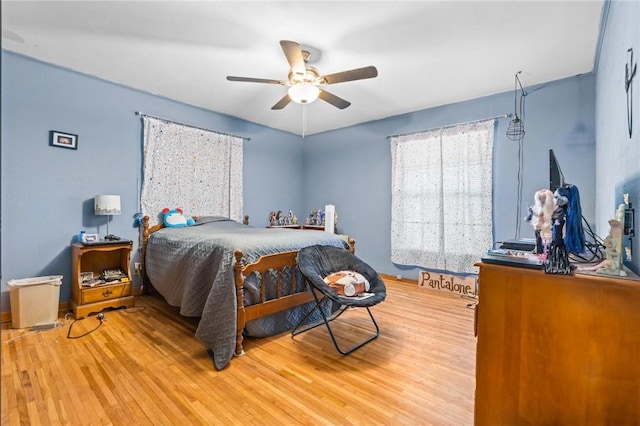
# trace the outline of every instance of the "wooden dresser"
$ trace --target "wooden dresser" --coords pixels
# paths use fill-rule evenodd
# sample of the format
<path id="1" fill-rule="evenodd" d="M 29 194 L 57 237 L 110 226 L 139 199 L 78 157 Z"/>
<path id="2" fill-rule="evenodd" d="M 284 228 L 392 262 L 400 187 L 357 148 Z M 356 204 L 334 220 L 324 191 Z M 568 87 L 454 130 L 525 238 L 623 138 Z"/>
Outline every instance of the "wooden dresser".
<path id="1" fill-rule="evenodd" d="M 477 263 L 480 269 L 478 285 L 475 425 L 619 425 L 640 424 L 640 281 L 601 275 L 550 275 L 538 270 L 482 263 Z"/>

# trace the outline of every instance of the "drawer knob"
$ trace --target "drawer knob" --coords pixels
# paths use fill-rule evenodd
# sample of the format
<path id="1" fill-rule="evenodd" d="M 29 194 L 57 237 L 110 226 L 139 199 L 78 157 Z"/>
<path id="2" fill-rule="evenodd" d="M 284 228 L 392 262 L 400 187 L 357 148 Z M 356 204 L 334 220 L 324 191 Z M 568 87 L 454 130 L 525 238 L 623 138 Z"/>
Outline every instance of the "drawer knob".
<path id="1" fill-rule="evenodd" d="M 102 293 L 102 294 L 104 297 L 108 297 L 112 294 L 113 294 L 112 290 L 107 290 Z"/>

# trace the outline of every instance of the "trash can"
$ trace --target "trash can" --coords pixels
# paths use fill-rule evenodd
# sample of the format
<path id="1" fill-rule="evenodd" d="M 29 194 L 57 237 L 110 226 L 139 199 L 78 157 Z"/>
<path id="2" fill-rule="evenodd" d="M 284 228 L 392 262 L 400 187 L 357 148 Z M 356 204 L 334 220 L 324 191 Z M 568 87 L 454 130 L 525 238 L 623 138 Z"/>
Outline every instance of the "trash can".
<path id="1" fill-rule="evenodd" d="M 57 322 L 58 314 L 60 286 L 62 285 L 62 275 L 53 275 L 30 278 L 9 280 L 7 283 L 10 293 L 10 299 L 12 323 L 13 328 L 24 328 L 42 325 L 52 325 Z"/>

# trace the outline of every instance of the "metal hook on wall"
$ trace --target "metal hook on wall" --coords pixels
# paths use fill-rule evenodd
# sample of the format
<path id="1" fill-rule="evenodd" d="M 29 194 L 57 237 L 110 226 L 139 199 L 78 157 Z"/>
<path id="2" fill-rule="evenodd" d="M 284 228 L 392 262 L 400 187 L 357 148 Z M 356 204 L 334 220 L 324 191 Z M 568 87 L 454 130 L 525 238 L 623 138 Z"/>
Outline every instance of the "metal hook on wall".
<path id="1" fill-rule="evenodd" d="M 627 96 L 627 117 L 629 137 L 632 137 L 633 118 L 632 111 L 632 82 L 635 76 L 636 72 L 637 64 L 633 64 L 633 48 L 629 48 L 627 51 L 628 56 L 628 60 L 625 66 L 625 89 Z"/>

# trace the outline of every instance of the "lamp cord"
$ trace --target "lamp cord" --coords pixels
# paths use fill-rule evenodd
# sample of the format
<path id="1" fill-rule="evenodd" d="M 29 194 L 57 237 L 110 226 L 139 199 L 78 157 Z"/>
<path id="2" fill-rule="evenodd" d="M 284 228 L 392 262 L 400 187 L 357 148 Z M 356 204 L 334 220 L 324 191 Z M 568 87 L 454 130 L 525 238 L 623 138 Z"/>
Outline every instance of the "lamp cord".
<path id="1" fill-rule="evenodd" d="M 516 232 L 515 239 L 518 240 L 520 239 L 521 231 L 521 225 L 523 220 L 522 211 L 522 196 L 523 178 L 523 137 L 518 142 L 518 161 L 517 184 L 517 193 Z"/>
<path id="2" fill-rule="evenodd" d="M 524 160 L 523 156 L 524 148 L 523 144 L 524 136 L 525 108 L 524 97 L 528 95 L 524 90 L 518 76 L 523 71 L 518 71 L 515 75 L 515 81 L 514 112 L 518 118 L 518 111 L 520 114 L 521 134 L 518 134 L 518 160 L 517 185 L 516 231 L 515 237 L 516 241 L 520 239 L 521 231 L 521 226 L 523 218 L 522 213 L 522 199 L 523 177 Z M 518 109 L 518 98 L 517 94 L 518 84 L 520 87 L 521 93 L 520 100 L 520 104 Z"/>
<path id="3" fill-rule="evenodd" d="M 97 316 L 98 321 L 99 319 L 99 324 L 94 328 L 88 331 L 83 334 L 76 336 L 71 336 L 71 332 L 74 324 L 80 320 L 76 319 L 74 320 L 69 327 L 67 335 L 68 340 L 69 339 L 77 339 L 85 336 L 93 332 L 99 328 L 103 323 L 105 318 L 104 319 L 104 314 L 100 313 Z"/>

